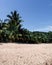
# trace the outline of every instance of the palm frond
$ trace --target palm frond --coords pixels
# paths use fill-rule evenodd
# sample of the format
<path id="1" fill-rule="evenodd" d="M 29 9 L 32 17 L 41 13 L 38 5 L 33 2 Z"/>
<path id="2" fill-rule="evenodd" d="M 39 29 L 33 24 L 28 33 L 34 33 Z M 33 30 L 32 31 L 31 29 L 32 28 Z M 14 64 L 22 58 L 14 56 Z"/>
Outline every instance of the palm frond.
<path id="1" fill-rule="evenodd" d="M 12 16 L 11 15 L 7 15 L 8 18 L 11 19 L 12 19 Z"/>

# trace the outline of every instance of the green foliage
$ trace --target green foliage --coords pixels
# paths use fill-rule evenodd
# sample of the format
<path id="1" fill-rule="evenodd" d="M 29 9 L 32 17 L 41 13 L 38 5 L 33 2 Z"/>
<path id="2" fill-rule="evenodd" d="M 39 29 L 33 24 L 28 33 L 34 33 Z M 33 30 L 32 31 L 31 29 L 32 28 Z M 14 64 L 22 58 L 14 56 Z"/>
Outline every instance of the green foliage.
<path id="1" fill-rule="evenodd" d="M 8 18 L 4 20 L 5 21 L 0 20 L 0 42 L 16 42 L 29 43 L 52 43 L 52 32 L 44 32 L 34 31 L 32 32 L 26 29 L 22 28 L 21 22 L 22 22 L 21 18 L 18 12 L 16 11 L 12 12 L 11 11 L 11 15 L 7 15 Z"/>

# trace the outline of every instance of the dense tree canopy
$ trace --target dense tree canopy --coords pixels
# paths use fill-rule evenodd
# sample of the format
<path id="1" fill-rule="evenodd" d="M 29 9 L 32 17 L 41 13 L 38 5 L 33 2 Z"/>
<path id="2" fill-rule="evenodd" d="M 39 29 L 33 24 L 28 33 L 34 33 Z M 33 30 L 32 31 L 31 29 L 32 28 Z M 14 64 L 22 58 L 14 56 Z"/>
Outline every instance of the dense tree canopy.
<path id="1" fill-rule="evenodd" d="M 10 15 L 7 15 L 7 20 L 6 18 L 3 22 L 0 18 L 0 42 L 16 42 L 29 43 L 51 43 L 52 41 L 52 32 L 51 31 L 49 32 L 44 32 L 34 31 L 32 32 L 26 29 L 22 28 L 22 23 L 21 25 L 22 20 L 18 12 L 17 11 L 13 11 L 13 13 L 12 11 Z"/>

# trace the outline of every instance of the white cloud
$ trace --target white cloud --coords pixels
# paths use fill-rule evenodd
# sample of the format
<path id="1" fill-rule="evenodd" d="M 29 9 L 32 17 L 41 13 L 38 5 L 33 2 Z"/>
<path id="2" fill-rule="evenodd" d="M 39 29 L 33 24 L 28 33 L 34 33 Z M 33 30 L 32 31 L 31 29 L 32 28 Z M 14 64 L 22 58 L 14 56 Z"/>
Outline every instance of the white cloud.
<path id="1" fill-rule="evenodd" d="M 52 31 L 52 26 L 48 26 L 43 28 L 37 29 L 33 30 L 35 31 L 41 31 L 45 32 Z"/>

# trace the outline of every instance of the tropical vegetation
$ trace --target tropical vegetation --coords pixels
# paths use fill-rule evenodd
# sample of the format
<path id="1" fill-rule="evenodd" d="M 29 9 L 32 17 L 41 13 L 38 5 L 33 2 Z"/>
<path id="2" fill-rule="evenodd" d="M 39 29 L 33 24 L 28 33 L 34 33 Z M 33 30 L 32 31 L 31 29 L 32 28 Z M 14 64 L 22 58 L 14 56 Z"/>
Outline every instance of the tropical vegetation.
<path id="1" fill-rule="evenodd" d="M 21 17 L 17 11 L 13 11 L 13 13 L 12 11 L 10 15 L 7 15 L 7 20 L 6 18 L 3 22 L 0 18 L 0 42 L 17 42 L 22 43 L 20 42 L 25 43 L 51 43 L 52 41 L 52 32 L 51 31 L 47 32 L 45 32 L 33 31 L 33 32 L 28 30 L 28 29 L 23 28 L 22 25 L 23 19 L 22 21 Z"/>

